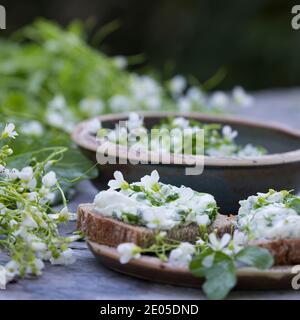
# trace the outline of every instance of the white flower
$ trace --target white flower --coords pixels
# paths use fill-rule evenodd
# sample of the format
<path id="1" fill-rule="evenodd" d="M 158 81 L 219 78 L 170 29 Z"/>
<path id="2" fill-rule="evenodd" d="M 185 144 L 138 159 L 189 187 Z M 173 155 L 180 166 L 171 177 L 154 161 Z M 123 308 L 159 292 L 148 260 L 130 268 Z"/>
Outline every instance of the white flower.
<path id="1" fill-rule="evenodd" d="M 182 112 L 186 112 L 190 111 L 192 106 L 191 107 L 191 102 L 189 98 L 185 97 L 180 97 L 177 102 L 179 111 Z"/>
<path id="2" fill-rule="evenodd" d="M 50 101 L 48 106 L 53 109 L 60 110 L 62 110 L 66 108 L 67 107 L 65 99 L 62 95 L 57 95 L 59 96 L 56 96 Z"/>
<path id="3" fill-rule="evenodd" d="M 146 226 L 151 229 L 163 229 L 167 230 L 172 228 L 175 224 L 175 222 L 172 218 L 172 214 L 173 214 L 172 210 L 164 209 L 166 208 L 156 207 L 152 207 L 145 209 L 143 212 L 143 218 L 146 222 Z"/>
<path id="4" fill-rule="evenodd" d="M 63 115 L 60 112 L 56 111 L 49 111 L 46 116 L 46 118 L 49 124 L 55 127 L 62 128 L 65 124 L 65 119 Z"/>
<path id="5" fill-rule="evenodd" d="M 65 221 L 68 221 L 69 220 L 70 214 L 68 207 L 64 207 L 59 213 L 59 218 Z"/>
<path id="6" fill-rule="evenodd" d="M 141 179 L 141 185 L 147 190 L 153 190 L 153 187 L 157 187 L 159 179 L 159 175 L 157 171 L 158 170 L 154 170 L 153 172 L 152 170 L 151 176 L 147 175 L 142 178 Z"/>
<path id="7" fill-rule="evenodd" d="M 96 134 L 101 128 L 101 121 L 100 121 L 97 119 L 92 119 L 92 120 L 88 122 L 88 132 L 92 134 Z"/>
<path id="8" fill-rule="evenodd" d="M 116 66 L 120 69 L 125 69 L 127 67 L 128 63 L 126 57 L 122 56 L 116 56 L 115 58 L 114 56 L 114 61 Z"/>
<path id="9" fill-rule="evenodd" d="M 11 281 L 17 276 L 19 275 L 19 267 L 16 261 L 12 260 L 5 265 L 6 273 L 6 281 L 7 283 Z"/>
<path id="10" fill-rule="evenodd" d="M 111 109 L 113 112 L 124 111 L 129 110 L 131 106 L 131 102 L 129 98 L 127 96 L 121 95 L 114 95 L 109 101 L 109 105 Z"/>
<path id="11" fill-rule="evenodd" d="M 0 288 L 1 290 L 5 290 L 6 288 L 7 279 L 6 278 L 6 268 L 0 265 Z"/>
<path id="12" fill-rule="evenodd" d="M 121 264 L 125 264 L 129 262 L 132 259 L 137 259 L 141 257 L 140 251 L 139 253 L 140 248 L 133 243 L 123 243 L 119 245 L 118 244 L 117 250 L 120 256 L 120 262 Z"/>
<path id="13" fill-rule="evenodd" d="M 46 251 L 47 250 L 47 246 L 46 244 L 42 242 L 35 241 L 31 243 L 31 245 L 32 249 L 38 252 L 42 251 Z"/>
<path id="14" fill-rule="evenodd" d="M 19 172 L 20 174 L 19 170 L 18 170 L 14 168 L 10 170 L 8 174 L 9 179 L 14 180 L 18 179 L 19 177 Z"/>
<path id="15" fill-rule="evenodd" d="M 53 186 L 57 183 L 57 180 L 56 175 L 54 171 L 51 171 L 45 175 L 42 179 L 42 181 L 43 185 L 47 188 L 49 188 Z"/>
<path id="16" fill-rule="evenodd" d="M 182 76 L 181 75 L 177 75 L 171 79 L 169 85 L 171 93 L 175 94 L 173 95 L 178 95 L 182 93 L 186 87 L 187 85 L 186 79 Z"/>
<path id="17" fill-rule="evenodd" d="M 233 242 L 233 249 L 234 253 L 237 253 L 244 248 L 244 247 L 248 241 L 248 238 L 245 233 L 241 232 L 242 231 L 235 230 L 232 238 Z"/>
<path id="18" fill-rule="evenodd" d="M 31 192 L 27 194 L 27 198 L 31 201 L 37 201 L 38 197 L 38 193 L 36 192 Z"/>
<path id="19" fill-rule="evenodd" d="M 8 123 L 10 124 L 6 124 L 6 125 L 3 132 L 2 133 L 2 137 L 5 138 L 12 138 L 14 139 L 18 134 L 15 130 L 15 125 L 12 123 Z"/>
<path id="20" fill-rule="evenodd" d="M 203 93 L 199 88 L 195 87 L 190 87 L 192 88 L 189 88 L 186 95 L 193 103 L 202 104 L 205 102 L 204 94 Z"/>
<path id="21" fill-rule="evenodd" d="M 87 98 L 82 100 L 81 99 L 79 106 L 81 111 L 85 114 L 89 116 L 96 116 L 100 114 L 103 110 L 104 108 L 104 104 L 102 100 L 98 99 Z"/>
<path id="22" fill-rule="evenodd" d="M 263 153 L 260 149 L 256 147 L 251 144 L 247 144 L 246 146 L 241 149 L 238 153 L 238 156 L 241 157 L 252 157 L 261 156 Z"/>
<path id="23" fill-rule="evenodd" d="M 40 193 L 42 200 L 45 202 L 49 202 L 47 201 L 53 202 L 53 201 L 55 198 L 55 193 L 50 190 L 51 189 L 44 187 L 46 186 L 42 186 L 39 191 L 39 195 Z"/>
<path id="24" fill-rule="evenodd" d="M 28 167 L 24 167 L 19 173 L 19 179 L 25 181 L 30 181 L 33 177 L 33 168 L 30 166 L 26 166 Z"/>
<path id="25" fill-rule="evenodd" d="M 209 224 L 210 223 L 210 219 L 209 219 L 208 215 L 204 214 L 205 215 L 196 215 L 196 221 L 198 225 L 202 225 L 205 226 Z"/>
<path id="26" fill-rule="evenodd" d="M 127 128 L 128 126 L 129 131 L 139 128 L 143 125 L 143 118 L 138 115 L 138 113 L 132 112 L 129 115 L 127 123 Z"/>
<path id="27" fill-rule="evenodd" d="M 32 214 L 27 213 L 24 219 L 21 223 L 22 226 L 25 227 L 32 229 L 37 228 L 38 226 L 38 225 L 34 219 L 31 215 Z"/>
<path id="28" fill-rule="evenodd" d="M 170 252 L 169 261 L 169 263 L 175 266 L 182 267 L 187 267 L 190 262 L 192 259 L 192 255 L 194 254 L 195 250 L 194 246 L 191 244 L 186 242 L 182 242 L 179 246 L 178 248 L 174 249 Z"/>
<path id="29" fill-rule="evenodd" d="M 0 165 L 0 174 L 3 174 L 5 172 L 6 168 L 2 165 Z"/>
<path id="30" fill-rule="evenodd" d="M 230 141 L 232 141 L 237 137 L 238 133 L 236 130 L 232 130 L 231 126 L 225 125 L 222 129 L 222 133 L 224 137 L 225 138 Z"/>
<path id="31" fill-rule="evenodd" d="M 196 244 L 201 245 L 205 244 L 205 241 L 204 240 L 200 238 L 200 240 L 199 238 L 196 242 Z"/>
<path id="32" fill-rule="evenodd" d="M 127 186 L 128 186 L 128 184 L 124 179 L 123 174 L 119 171 L 115 171 L 114 174 L 114 178 L 116 179 L 113 179 L 108 182 L 108 187 L 109 185 L 110 189 L 116 190 L 117 189 L 121 189 Z"/>
<path id="33" fill-rule="evenodd" d="M 42 260 L 38 258 L 35 258 L 34 261 L 32 261 L 33 266 L 27 266 L 26 271 L 26 273 L 31 274 L 37 275 L 41 275 L 42 273 L 41 271 L 45 266 Z"/>
<path id="34" fill-rule="evenodd" d="M 222 251 L 229 243 L 231 239 L 231 236 L 227 233 L 224 234 L 220 240 L 218 239 L 217 238 L 215 233 L 211 233 L 210 235 L 209 233 L 209 242 L 210 240 L 209 246 L 213 249 L 217 251 Z"/>
<path id="35" fill-rule="evenodd" d="M 20 128 L 21 133 L 22 133 L 29 136 L 39 136 L 43 135 L 44 131 L 44 129 L 42 125 L 39 121 L 33 120 L 34 121 L 24 122 Z"/>
<path id="36" fill-rule="evenodd" d="M 176 117 L 173 121 L 173 125 L 176 126 L 177 126 L 183 129 L 189 128 L 189 120 L 186 119 L 182 117 Z"/>
<path id="37" fill-rule="evenodd" d="M 146 108 L 150 110 L 158 110 L 160 108 L 161 104 L 161 98 L 158 96 L 153 95 L 155 96 L 150 96 L 146 98 L 145 97 L 144 103 Z"/>
<path id="38" fill-rule="evenodd" d="M 212 107 L 223 108 L 227 106 L 229 102 L 228 96 L 227 96 L 224 92 L 218 91 L 214 93 L 210 96 L 209 102 Z"/>
<path id="39" fill-rule="evenodd" d="M 73 250 L 69 248 L 60 253 L 60 256 L 57 258 L 55 258 L 51 257 L 50 260 L 51 264 L 56 265 L 68 265 L 73 264 L 76 260 L 76 259 L 73 254 Z"/>
<path id="40" fill-rule="evenodd" d="M 234 88 L 232 94 L 234 102 L 239 105 L 246 107 L 248 107 L 252 105 L 254 101 L 253 97 L 246 93 L 245 91 L 242 87 L 238 86 Z"/>

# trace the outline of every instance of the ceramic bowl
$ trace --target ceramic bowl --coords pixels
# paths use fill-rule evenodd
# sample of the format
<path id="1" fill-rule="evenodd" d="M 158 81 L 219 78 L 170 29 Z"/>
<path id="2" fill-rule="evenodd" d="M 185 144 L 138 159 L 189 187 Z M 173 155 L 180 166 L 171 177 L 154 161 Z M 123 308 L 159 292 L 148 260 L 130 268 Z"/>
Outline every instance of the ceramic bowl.
<path id="1" fill-rule="evenodd" d="M 127 148 L 123 147 L 115 164 L 109 164 L 99 165 L 99 177 L 92 182 L 100 189 L 107 189 L 107 183 L 113 176 L 114 171 L 118 170 L 122 172 L 126 180 L 130 182 L 137 181 L 145 175 L 156 169 L 159 173 L 162 182 L 178 186 L 184 185 L 201 192 L 206 192 L 214 195 L 222 213 L 227 214 L 236 214 L 239 207 L 239 201 L 259 192 L 267 192 L 270 188 L 278 190 L 285 189 L 293 189 L 296 193 L 300 191 L 300 132 L 275 124 L 267 124 L 231 117 L 210 116 L 197 113 L 172 113 L 168 112 L 152 113 L 142 112 L 146 127 L 150 128 L 164 118 L 172 116 L 181 116 L 199 121 L 203 123 L 219 123 L 223 125 L 227 124 L 239 132 L 236 142 L 244 146 L 248 143 L 265 147 L 268 151 L 267 155 L 249 158 L 225 157 L 204 156 L 204 172 L 200 175 L 185 175 L 186 163 L 177 164 L 176 159 L 179 155 L 171 155 L 170 165 L 159 162 L 155 164 L 131 164 L 129 160 L 127 164 L 120 164 L 119 159 L 128 160 Z M 89 120 L 77 125 L 72 134 L 72 139 L 94 162 L 96 159 L 96 153 L 99 143 L 94 135 L 89 132 Z M 127 119 L 127 114 L 100 115 L 98 119 L 102 122 L 103 127 L 113 128 L 118 121 Z M 190 159 L 195 156 L 186 156 Z"/>

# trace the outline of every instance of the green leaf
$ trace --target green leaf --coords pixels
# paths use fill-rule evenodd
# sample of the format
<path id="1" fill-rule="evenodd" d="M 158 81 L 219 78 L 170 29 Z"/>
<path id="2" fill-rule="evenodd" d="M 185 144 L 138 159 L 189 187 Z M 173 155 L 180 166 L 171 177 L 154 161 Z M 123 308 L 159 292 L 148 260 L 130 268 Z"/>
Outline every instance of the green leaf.
<path id="1" fill-rule="evenodd" d="M 271 254 L 268 250 L 264 248 L 254 247 L 247 247 L 242 250 L 238 253 L 236 257 L 237 261 L 241 262 L 249 266 L 251 266 L 255 267 L 259 269 L 266 269 L 270 268 L 273 264 L 273 258 Z"/>
<path id="2" fill-rule="evenodd" d="M 236 276 L 236 268 L 233 260 L 229 257 L 221 253 L 216 253 L 216 260 L 212 267 L 205 269 L 205 276 L 206 280 L 202 288 L 204 292 L 209 299 L 223 299 L 227 296 L 231 289 L 235 286 L 237 281 Z M 219 254 L 223 256 L 218 258 L 218 257 Z"/>
<path id="3" fill-rule="evenodd" d="M 236 268 L 234 262 L 232 258 L 221 252 L 213 252 L 213 249 L 208 248 L 193 258 L 190 264 L 189 268 L 193 275 L 197 277 L 205 277 L 206 280 L 202 288 L 204 292 L 209 299 L 222 299 L 226 297 L 226 296 L 235 285 L 236 283 Z M 208 267 L 203 266 L 202 263 L 205 258 L 214 253 L 214 260 L 212 266 Z"/>
<path id="4" fill-rule="evenodd" d="M 294 197 L 289 203 L 289 207 L 293 209 L 299 214 L 300 214 L 300 198 L 298 197 Z"/>

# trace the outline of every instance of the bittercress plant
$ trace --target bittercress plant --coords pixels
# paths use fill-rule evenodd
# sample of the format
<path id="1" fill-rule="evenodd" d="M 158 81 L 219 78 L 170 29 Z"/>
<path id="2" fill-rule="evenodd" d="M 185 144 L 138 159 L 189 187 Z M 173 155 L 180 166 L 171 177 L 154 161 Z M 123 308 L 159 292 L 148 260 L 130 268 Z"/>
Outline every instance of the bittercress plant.
<path id="1" fill-rule="evenodd" d="M 14 125 L 10 123 L 5 126 L 0 137 L 0 248 L 0 254 L 10 259 L 6 264 L 0 267 L 0 288 L 5 289 L 7 283 L 19 277 L 25 277 L 29 275 L 40 275 L 44 266 L 44 261 L 49 261 L 53 264 L 69 264 L 75 261 L 72 250 L 68 247 L 69 243 L 82 237 L 78 233 L 67 238 L 60 235 L 58 228 L 59 223 L 68 221 L 71 216 L 67 206 L 67 202 L 56 174 L 51 168 L 62 159 L 63 154 L 68 150 L 63 147 L 55 147 L 42 150 L 47 156 L 42 160 L 32 157 L 28 163 L 23 162 L 24 167 L 19 169 L 8 167 L 9 160 L 13 153 L 8 143 L 18 135 Z M 60 192 L 64 207 L 59 211 L 54 210 L 51 205 L 56 192 Z"/>

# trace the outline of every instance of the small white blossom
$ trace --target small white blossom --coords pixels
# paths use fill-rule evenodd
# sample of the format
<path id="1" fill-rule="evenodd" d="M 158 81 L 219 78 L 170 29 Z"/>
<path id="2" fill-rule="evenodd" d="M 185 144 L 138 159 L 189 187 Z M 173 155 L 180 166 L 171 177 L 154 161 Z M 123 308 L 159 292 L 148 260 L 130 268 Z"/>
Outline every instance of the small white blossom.
<path id="1" fill-rule="evenodd" d="M 6 288 L 7 279 L 6 278 L 6 268 L 0 265 L 0 288 L 1 290 L 5 290 Z"/>
<path id="2" fill-rule="evenodd" d="M 44 129 L 42 125 L 39 121 L 34 120 L 32 121 L 26 122 L 21 125 L 20 130 L 21 133 L 30 136 L 34 136 L 38 137 L 43 135 L 44 131 Z"/>
<path id="3" fill-rule="evenodd" d="M 19 267 L 16 261 L 12 260 L 5 265 L 6 273 L 6 281 L 7 283 L 11 281 L 17 276 L 19 275 Z"/>
<path id="4" fill-rule="evenodd" d="M 209 219 L 208 215 L 204 214 L 205 215 L 196 215 L 196 221 L 198 225 L 206 226 L 210 223 L 210 219 Z"/>
<path id="5" fill-rule="evenodd" d="M 143 211 L 143 218 L 146 222 L 146 226 L 151 229 L 170 229 L 175 225 L 175 221 L 172 218 L 172 210 L 170 210 L 158 207 L 159 208 L 152 207 L 148 208 Z"/>
<path id="6" fill-rule="evenodd" d="M 125 186 L 128 185 L 126 181 L 124 179 L 123 174 L 119 171 L 115 171 L 114 174 L 114 178 L 116 179 L 108 181 L 108 187 L 109 185 L 110 189 L 117 190 L 115 189 L 120 189 Z"/>
<path id="7" fill-rule="evenodd" d="M 209 242 L 210 240 L 209 246 L 213 249 L 217 251 L 222 251 L 229 243 L 231 239 L 231 236 L 227 233 L 224 234 L 220 240 L 217 237 L 215 233 L 211 233 L 210 235 L 209 233 Z"/>
<path id="8" fill-rule="evenodd" d="M 73 264 L 76 260 L 75 256 L 74 258 L 73 250 L 69 248 L 62 252 L 58 258 L 55 258 L 51 257 L 50 260 L 51 264 L 56 265 L 68 265 Z"/>
<path id="9" fill-rule="evenodd" d="M 42 181 L 43 185 L 47 188 L 50 188 L 54 186 L 57 182 L 56 173 L 53 171 L 51 171 L 48 173 L 44 176 L 43 175 Z"/>
<path id="10" fill-rule="evenodd" d="M 225 125 L 222 129 L 222 133 L 224 137 L 225 138 L 230 141 L 232 141 L 237 137 L 238 133 L 237 131 L 232 129 L 231 126 L 227 125 Z"/>
<path id="11" fill-rule="evenodd" d="M 187 97 L 180 97 L 177 102 L 179 111 L 182 112 L 186 112 L 191 111 L 192 104 L 191 103 L 190 99 Z"/>
<path id="12" fill-rule="evenodd" d="M 61 95 L 58 95 L 54 97 L 49 103 L 49 107 L 54 109 L 61 110 L 65 109 L 67 106 L 65 98 Z"/>
<path id="13" fill-rule="evenodd" d="M 19 177 L 19 172 L 20 174 L 19 170 L 18 170 L 14 168 L 10 170 L 8 174 L 9 179 L 14 180 L 18 179 Z"/>
<path id="14" fill-rule="evenodd" d="M 156 187 L 158 183 L 159 179 L 159 175 L 157 171 L 158 170 L 154 170 L 153 172 L 152 170 L 151 176 L 147 175 L 142 178 L 141 179 L 141 185 L 147 190 L 153 190 L 153 187 Z"/>
<path id="15" fill-rule="evenodd" d="M 5 138 L 12 138 L 14 139 L 18 134 L 15 130 L 15 125 L 12 123 L 8 123 L 10 124 L 6 124 L 6 125 L 3 132 L 2 133 L 2 137 Z"/>
<path id="16" fill-rule="evenodd" d="M 97 134 L 97 133 L 101 128 L 101 121 L 99 121 L 99 120 L 95 118 L 88 122 L 88 129 L 89 133 L 93 134 Z"/>
<path id="17" fill-rule="evenodd" d="M 141 257 L 140 250 L 139 252 L 140 248 L 139 247 L 132 243 L 123 243 L 119 245 L 118 244 L 117 250 L 120 256 L 120 263 L 122 264 L 124 264 L 128 263 L 131 259 L 138 259 Z"/>
<path id="18" fill-rule="evenodd" d="M 38 227 L 38 225 L 34 219 L 31 215 L 32 214 L 27 213 L 24 219 L 21 223 L 21 226 L 26 227 L 30 228 L 28 229 L 33 229 Z"/>
<path id="19" fill-rule="evenodd" d="M 194 246 L 191 244 L 186 242 L 182 242 L 179 246 L 178 248 L 174 249 L 170 252 L 169 261 L 169 263 L 175 266 L 180 267 L 187 267 L 190 262 L 192 259 L 192 255 L 194 254 L 195 250 Z"/>
<path id="20" fill-rule="evenodd" d="M 253 97 L 246 93 L 244 89 L 242 87 L 238 86 L 234 88 L 232 94 L 234 102 L 238 105 L 246 107 L 252 106 L 254 101 Z"/>
<path id="21" fill-rule="evenodd" d="M 47 245 L 45 243 L 41 242 L 33 241 L 35 242 L 32 242 L 31 246 L 33 250 L 40 252 L 41 251 L 46 251 L 47 249 Z"/>
<path id="22" fill-rule="evenodd" d="M 125 69 L 127 67 L 128 63 L 126 57 L 122 56 L 117 56 L 113 58 L 115 59 L 114 60 L 116 67 L 117 65 L 117 68 L 121 69 Z"/>
<path id="23" fill-rule="evenodd" d="M 35 258 L 33 262 L 32 261 L 33 266 L 27 266 L 26 271 L 26 273 L 31 274 L 37 275 L 41 275 L 42 274 L 42 270 L 45 266 L 42 260 L 38 258 Z"/>
<path id="24" fill-rule="evenodd" d="M 213 107 L 219 108 L 223 108 L 227 106 L 229 102 L 228 96 L 223 92 L 219 91 L 218 91 L 214 93 L 213 93 L 210 98 L 209 100 L 209 104 Z"/>
<path id="25" fill-rule="evenodd" d="M 186 119 L 182 117 L 176 117 L 173 121 L 173 125 L 176 126 L 181 127 L 179 128 L 185 129 L 189 128 L 189 120 Z"/>
<path id="26" fill-rule="evenodd" d="M 109 101 L 109 105 L 112 111 L 115 112 L 121 111 L 125 111 L 129 110 L 131 106 L 131 102 L 129 98 L 127 96 L 121 95 L 114 95 Z"/>
<path id="27" fill-rule="evenodd" d="M 181 75 L 177 75 L 171 79 L 169 85 L 171 93 L 175 95 L 175 96 L 179 95 L 183 92 L 187 85 L 187 83 L 186 79 L 182 76 Z"/>
<path id="28" fill-rule="evenodd" d="M 127 123 L 127 126 L 129 131 L 139 128 L 143 125 L 143 118 L 138 115 L 140 114 L 133 112 L 132 111 L 129 115 Z"/>
<path id="29" fill-rule="evenodd" d="M 26 166 L 28 167 L 24 167 L 19 173 L 19 179 L 25 181 L 30 181 L 33 177 L 33 168 L 30 166 Z"/>
<path id="30" fill-rule="evenodd" d="M 79 106 L 81 111 L 86 115 L 91 116 L 95 116 L 100 115 L 104 108 L 104 104 L 102 100 L 98 99 L 87 98 L 82 100 L 81 99 Z"/>

